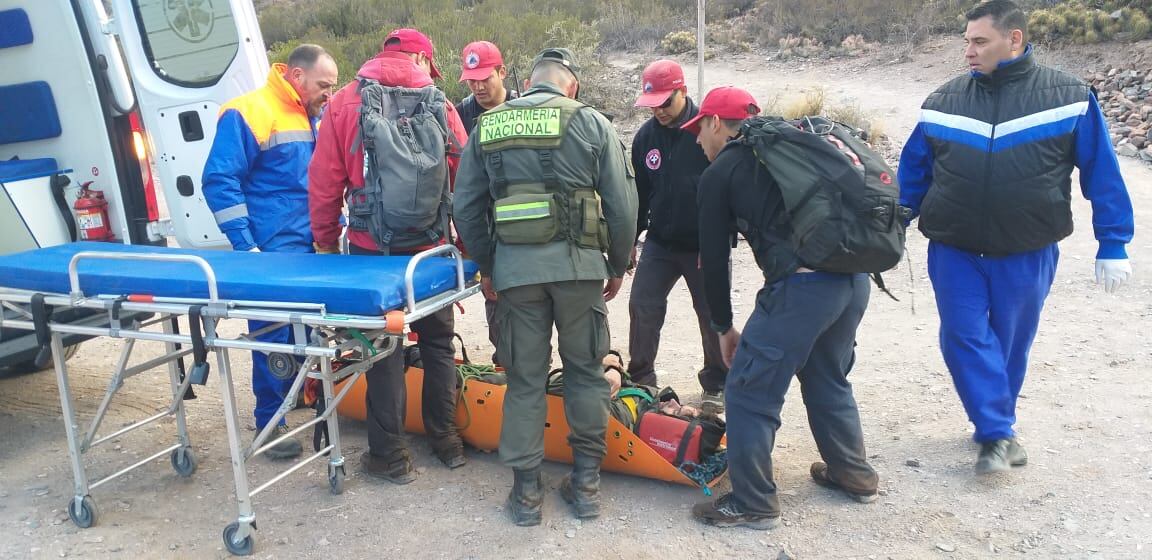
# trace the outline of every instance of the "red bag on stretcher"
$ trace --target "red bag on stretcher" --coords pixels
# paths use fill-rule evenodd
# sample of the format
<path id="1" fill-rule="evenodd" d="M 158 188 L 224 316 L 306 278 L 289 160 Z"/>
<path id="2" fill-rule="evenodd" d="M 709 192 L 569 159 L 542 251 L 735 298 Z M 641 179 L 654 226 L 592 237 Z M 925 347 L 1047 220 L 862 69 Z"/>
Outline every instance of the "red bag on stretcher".
<path id="1" fill-rule="evenodd" d="M 699 463 L 701 455 L 701 444 L 704 431 L 698 418 L 687 419 L 675 416 L 662 414 L 657 411 L 648 411 L 640 414 L 635 431 L 640 439 L 667 461 L 675 466 L 679 466 L 686 462 Z"/>

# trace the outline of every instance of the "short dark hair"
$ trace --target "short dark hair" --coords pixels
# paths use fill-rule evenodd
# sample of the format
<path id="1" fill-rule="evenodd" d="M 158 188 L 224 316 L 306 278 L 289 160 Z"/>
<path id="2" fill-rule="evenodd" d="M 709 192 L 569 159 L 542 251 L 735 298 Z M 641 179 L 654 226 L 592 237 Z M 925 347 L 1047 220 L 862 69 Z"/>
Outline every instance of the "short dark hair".
<path id="1" fill-rule="evenodd" d="M 323 47 L 313 44 L 301 44 L 292 51 L 288 57 L 287 64 L 288 68 L 301 68 L 307 70 L 312 68 L 321 56 L 331 58 L 331 56 Z"/>
<path id="2" fill-rule="evenodd" d="M 1027 17 L 1021 9 L 1013 2 L 1009 0 L 989 0 L 979 4 L 968 11 L 965 15 L 967 21 L 974 21 L 990 15 L 994 27 L 1003 33 L 1009 33 L 1015 29 L 1021 30 L 1024 40 L 1027 41 Z"/>

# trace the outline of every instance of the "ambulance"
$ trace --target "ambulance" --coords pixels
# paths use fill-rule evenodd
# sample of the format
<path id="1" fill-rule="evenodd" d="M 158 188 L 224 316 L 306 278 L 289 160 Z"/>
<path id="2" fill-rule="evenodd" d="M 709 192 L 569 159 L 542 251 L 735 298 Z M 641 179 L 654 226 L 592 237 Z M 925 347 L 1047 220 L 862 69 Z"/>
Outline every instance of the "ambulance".
<path id="1" fill-rule="evenodd" d="M 0 255 L 80 240 L 222 249 L 229 245 L 219 230 L 201 190 L 201 172 L 213 139 L 218 111 L 224 102 L 263 84 L 270 66 L 252 2 L 248 0 L 0 0 Z M 51 366 L 51 357 L 28 332 L 4 328 L 0 322 L 0 369 L 36 370 Z M 103 315 L 86 315 L 65 310 L 52 320 L 100 323 Z M 65 340 L 74 355 L 82 336 Z M 3 309 L 5 319 L 15 312 Z"/>

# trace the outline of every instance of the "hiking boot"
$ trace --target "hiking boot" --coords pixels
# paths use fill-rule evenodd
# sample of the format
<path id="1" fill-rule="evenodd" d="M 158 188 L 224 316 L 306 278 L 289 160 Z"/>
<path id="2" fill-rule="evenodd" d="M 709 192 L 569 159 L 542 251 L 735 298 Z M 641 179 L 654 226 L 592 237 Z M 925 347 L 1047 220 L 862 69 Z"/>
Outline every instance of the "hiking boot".
<path id="1" fill-rule="evenodd" d="M 716 391 L 710 391 L 704 390 L 702 394 L 701 410 L 706 413 L 719 414 L 723 413 L 725 408 L 724 403 L 724 393 L 722 390 Z"/>
<path id="2" fill-rule="evenodd" d="M 572 506 L 576 517 L 580 519 L 589 519 L 598 517 L 600 513 L 600 504 L 599 493 L 601 459 L 578 455 L 574 455 L 573 471 L 563 479 L 560 486 L 560 493 L 563 499 Z"/>
<path id="3" fill-rule="evenodd" d="M 1028 456 L 1026 450 L 1019 443 L 1017 439 L 1014 437 L 1009 439 L 1009 442 L 1006 454 L 1010 465 L 1014 467 L 1027 465 L 1028 461 Z"/>
<path id="4" fill-rule="evenodd" d="M 408 484 L 416 480 L 417 476 L 411 465 L 410 457 L 406 449 L 395 453 L 391 459 L 377 456 L 368 451 L 364 452 L 361 457 L 361 466 L 364 474 L 400 485 Z"/>
<path id="5" fill-rule="evenodd" d="M 975 472 L 980 475 L 1009 471 L 1011 467 L 1011 463 L 1008 456 L 1011 439 L 1005 438 L 983 443 L 975 465 Z"/>
<path id="6" fill-rule="evenodd" d="M 289 438 L 273 446 L 263 453 L 264 456 L 273 460 L 284 460 L 296 458 L 302 454 L 303 450 L 302 444 L 297 440 L 293 438 Z M 269 440 L 273 440 L 282 436 L 288 432 L 289 428 L 285 425 L 278 425 L 275 429 L 269 436 Z"/>
<path id="7" fill-rule="evenodd" d="M 878 498 L 878 492 L 874 489 L 870 491 L 864 491 L 849 488 L 832 479 L 829 473 L 827 464 L 820 462 L 814 462 L 810 468 L 810 474 L 813 480 L 819 485 L 829 488 L 839 490 L 852 499 L 860 503 L 870 503 L 875 502 Z"/>
<path id="8" fill-rule="evenodd" d="M 723 528 L 742 526 L 757 530 L 770 530 L 776 528 L 780 525 L 780 516 L 770 516 L 745 513 L 732 501 L 732 493 L 728 493 L 713 501 L 698 503 L 692 509 L 693 516 L 699 521 L 708 525 Z"/>
<path id="9" fill-rule="evenodd" d="M 506 502 L 507 509 L 515 526 L 536 526 L 540 524 L 542 519 L 541 506 L 543 498 L 541 476 L 539 467 L 528 469 L 514 469 L 514 483 Z"/>
<path id="10" fill-rule="evenodd" d="M 433 442 L 432 446 L 435 455 L 444 465 L 451 469 L 455 469 L 465 465 L 467 461 L 463 449 L 463 444 L 459 438 L 454 436 L 449 436 Z"/>

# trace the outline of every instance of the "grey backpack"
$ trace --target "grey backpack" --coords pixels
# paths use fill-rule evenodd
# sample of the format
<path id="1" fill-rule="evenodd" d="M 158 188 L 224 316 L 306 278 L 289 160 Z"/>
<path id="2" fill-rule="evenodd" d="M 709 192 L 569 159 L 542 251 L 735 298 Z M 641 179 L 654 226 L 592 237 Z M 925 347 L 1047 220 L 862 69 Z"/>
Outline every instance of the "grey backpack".
<path id="1" fill-rule="evenodd" d="M 455 139 L 449 135 L 446 117 L 446 97 L 436 87 L 412 88 L 384 86 L 373 80 L 360 78 L 359 92 L 362 100 L 357 141 L 351 150 L 364 149 L 364 188 L 350 190 L 347 197 L 350 230 L 369 231 L 381 252 L 389 253 L 392 248 L 407 248 L 438 243 L 450 233 L 449 225 L 451 202 L 450 180 L 447 157 Z"/>

